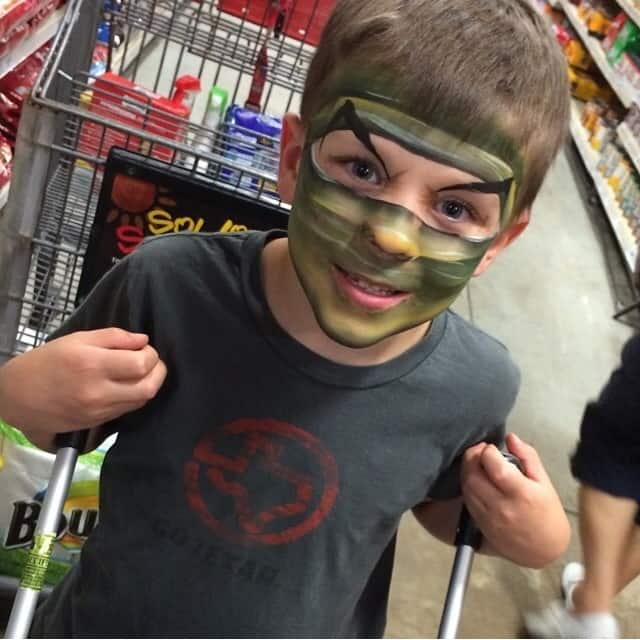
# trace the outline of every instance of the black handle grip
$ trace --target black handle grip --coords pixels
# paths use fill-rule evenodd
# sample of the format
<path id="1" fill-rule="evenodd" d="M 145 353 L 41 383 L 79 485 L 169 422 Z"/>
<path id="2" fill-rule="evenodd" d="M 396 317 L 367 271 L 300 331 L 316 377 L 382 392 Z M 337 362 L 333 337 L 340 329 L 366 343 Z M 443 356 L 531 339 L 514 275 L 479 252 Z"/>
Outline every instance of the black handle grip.
<path id="1" fill-rule="evenodd" d="M 87 428 L 86 430 L 76 431 L 59 434 L 55 437 L 55 444 L 57 449 L 68 447 L 72 447 L 81 453 L 85 449 L 90 431 Z"/>
<path id="2" fill-rule="evenodd" d="M 514 455 L 508 452 L 502 451 L 501 452 L 502 454 L 505 459 L 516 466 L 520 472 L 523 472 L 522 466 L 519 458 L 518 458 Z"/>
<path id="3" fill-rule="evenodd" d="M 456 547 L 464 545 L 470 546 L 476 551 L 480 548 L 482 541 L 482 534 L 472 518 L 466 507 L 463 504 L 458 523 L 454 543 Z M 502 451 L 502 455 L 507 461 L 513 464 L 522 472 L 522 468 L 519 459 L 511 453 Z"/>
<path id="4" fill-rule="evenodd" d="M 470 546 L 476 551 L 479 549 L 482 542 L 482 533 L 476 525 L 466 507 L 463 504 L 458 523 L 454 543 L 456 547 L 464 546 Z"/>

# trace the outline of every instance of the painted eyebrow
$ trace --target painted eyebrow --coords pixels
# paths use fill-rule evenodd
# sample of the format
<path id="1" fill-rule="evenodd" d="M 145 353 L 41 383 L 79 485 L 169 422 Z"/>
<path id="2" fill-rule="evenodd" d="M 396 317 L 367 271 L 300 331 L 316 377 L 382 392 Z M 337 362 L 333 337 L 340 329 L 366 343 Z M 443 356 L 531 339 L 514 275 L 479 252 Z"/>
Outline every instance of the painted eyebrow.
<path id="1" fill-rule="evenodd" d="M 513 178 L 509 178 L 505 180 L 490 182 L 476 182 L 456 184 L 439 189 L 438 193 L 445 191 L 471 191 L 480 193 L 501 195 L 506 196 L 511 186 Z"/>
<path id="2" fill-rule="evenodd" d="M 366 125 L 358 115 L 355 106 L 351 100 L 347 100 L 334 115 L 327 127 L 327 133 L 332 130 L 336 130 L 336 125 L 342 116 L 347 124 L 348 128 L 363 145 L 366 149 L 370 151 L 380 163 L 385 172 L 387 179 L 391 178 L 385 164 L 376 149 L 371 139 L 371 134 Z"/>

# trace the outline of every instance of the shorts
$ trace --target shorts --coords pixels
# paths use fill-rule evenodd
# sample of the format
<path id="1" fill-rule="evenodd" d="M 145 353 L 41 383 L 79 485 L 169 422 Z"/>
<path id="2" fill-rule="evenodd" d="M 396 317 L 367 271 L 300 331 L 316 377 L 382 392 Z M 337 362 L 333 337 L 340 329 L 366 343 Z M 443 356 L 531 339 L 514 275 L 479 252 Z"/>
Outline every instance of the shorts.
<path id="1" fill-rule="evenodd" d="M 625 450 L 623 444 L 614 438 L 610 430 L 602 429 L 599 420 L 591 420 L 590 410 L 593 406 L 587 408 L 581 429 L 581 438 L 571 458 L 571 472 L 575 479 L 582 483 L 614 496 L 633 499 L 638 503 L 638 509 L 635 521 L 640 527 L 640 461 L 636 460 L 636 455 L 629 456 L 629 449 Z"/>
<path id="2" fill-rule="evenodd" d="M 587 405 L 581 425 L 580 440 L 571 461 L 571 469 L 575 478 L 582 482 L 611 495 L 633 499 L 640 505 L 640 427 L 638 420 L 640 409 L 640 334 L 630 339 L 623 348 L 620 367 L 612 373 L 609 380 L 596 401 Z M 640 525 L 640 516 L 636 515 L 636 522 Z"/>

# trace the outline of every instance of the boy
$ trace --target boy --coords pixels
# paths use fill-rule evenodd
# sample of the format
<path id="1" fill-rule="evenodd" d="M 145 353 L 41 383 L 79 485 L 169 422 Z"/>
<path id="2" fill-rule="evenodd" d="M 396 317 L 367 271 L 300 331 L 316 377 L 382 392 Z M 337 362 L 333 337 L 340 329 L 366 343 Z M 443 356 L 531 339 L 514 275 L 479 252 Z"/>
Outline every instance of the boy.
<path id="1" fill-rule="evenodd" d="M 309 71 L 300 116 L 286 115 L 281 146 L 279 191 L 292 208 L 288 234 L 183 235 L 150 241 L 111 271 L 53 341 L 8 363 L 0 373 L 0 414 L 49 449 L 55 433 L 94 426 L 93 442 L 111 431 L 120 432 L 101 472 L 101 522 L 83 548 L 82 559 L 41 609 L 33 632 L 50 636 L 382 636 L 398 521 L 409 508 L 433 534 L 451 542 L 460 507 L 460 473 L 467 505 L 484 533 L 487 549 L 526 566 L 542 566 L 564 552 L 570 530 L 560 502 L 534 450 L 511 435 L 507 447 L 523 461 L 523 474 L 505 462 L 493 444 L 503 441 L 505 419 L 516 397 L 518 372 L 502 346 L 446 309 L 473 274 L 479 275 L 528 224 L 528 209 L 567 130 L 568 96 L 565 63 L 542 22 L 524 0 L 345 0 L 338 2 Z"/>

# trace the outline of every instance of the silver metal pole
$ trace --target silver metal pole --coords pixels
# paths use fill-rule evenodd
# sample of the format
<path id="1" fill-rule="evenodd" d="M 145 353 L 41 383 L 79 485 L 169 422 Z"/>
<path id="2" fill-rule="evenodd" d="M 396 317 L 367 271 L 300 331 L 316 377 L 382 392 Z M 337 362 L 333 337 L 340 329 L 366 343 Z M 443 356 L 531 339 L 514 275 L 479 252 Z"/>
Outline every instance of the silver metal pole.
<path id="1" fill-rule="evenodd" d="M 448 588 L 444 609 L 437 637 L 445 639 L 453 639 L 457 637 L 457 633 L 462 613 L 465 593 L 467 588 L 472 566 L 475 551 L 473 547 L 469 545 L 464 545 L 457 548 L 453 567 Z"/>
<path id="2" fill-rule="evenodd" d="M 57 536 L 57 530 L 73 474 L 79 451 L 72 447 L 63 447 L 57 452 L 50 482 L 48 486 L 34 535 L 34 543 L 27 560 L 5 633 L 5 638 L 27 639 L 51 554 L 53 544 Z"/>
<path id="3" fill-rule="evenodd" d="M 464 598 L 468 584 L 475 552 L 480 548 L 482 541 L 482 534 L 474 522 L 468 510 L 463 504 L 460 514 L 454 543 L 457 549 L 456 553 L 437 637 L 445 639 L 452 639 L 457 637 L 457 633 L 462 614 Z M 506 451 L 502 451 L 503 457 L 522 471 L 518 458 Z"/>

